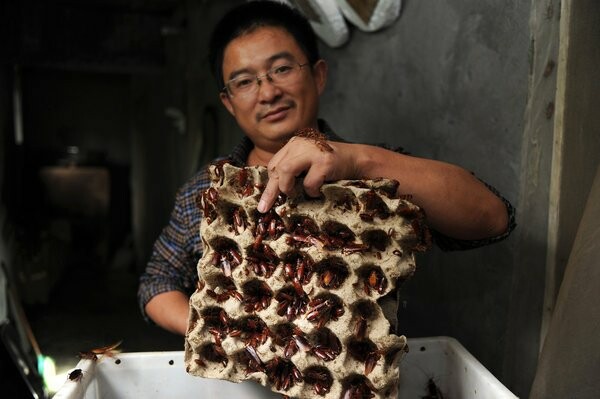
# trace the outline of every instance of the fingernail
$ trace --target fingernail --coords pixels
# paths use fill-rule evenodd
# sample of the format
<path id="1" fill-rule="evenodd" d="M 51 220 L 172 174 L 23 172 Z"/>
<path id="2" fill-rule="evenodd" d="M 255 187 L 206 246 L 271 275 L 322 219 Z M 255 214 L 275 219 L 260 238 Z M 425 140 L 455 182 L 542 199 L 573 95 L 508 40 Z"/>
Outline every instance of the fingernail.
<path id="1" fill-rule="evenodd" d="M 257 210 L 262 213 L 265 213 L 267 209 L 266 210 L 267 205 L 265 200 L 261 199 L 257 207 Z"/>

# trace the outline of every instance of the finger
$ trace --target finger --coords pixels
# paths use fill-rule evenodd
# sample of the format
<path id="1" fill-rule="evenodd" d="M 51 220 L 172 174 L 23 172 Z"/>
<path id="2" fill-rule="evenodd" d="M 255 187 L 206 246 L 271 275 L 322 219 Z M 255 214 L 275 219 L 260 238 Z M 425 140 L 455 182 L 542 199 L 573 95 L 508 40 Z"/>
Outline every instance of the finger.
<path id="1" fill-rule="evenodd" d="M 318 197 L 321 195 L 320 190 L 321 187 L 328 178 L 328 174 L 327 169 L 320 166 L 314 166 L 310 168 L 303 182 L 304 189 L 307 195 L 311 197 Z"/>
<path id="2" fill-rule="evenodd" d="M 280 192 L 279 189 L 279 179 L 277 175 L 273 174 L 269 179 L 257 206 L 257 210 L 262 213 L 266 212 L 271 208 Z"/>

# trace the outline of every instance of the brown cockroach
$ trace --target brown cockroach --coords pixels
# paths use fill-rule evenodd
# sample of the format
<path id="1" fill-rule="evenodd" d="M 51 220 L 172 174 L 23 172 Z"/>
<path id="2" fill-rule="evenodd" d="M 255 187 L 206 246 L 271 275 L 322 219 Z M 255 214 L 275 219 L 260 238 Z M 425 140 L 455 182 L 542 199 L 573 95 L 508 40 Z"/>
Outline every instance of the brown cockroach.
<path id="1" fill-rule="evenodd" d="M 223 168 L 225 164 L 230 163 L 230 159 L 222 159 L 214 164 L 215 168 L 215 174 L 219 180 L 219 185 L 223 185 L 224 181 L 225 174 Z"/>
<path id="2" fill-rule="evenodd" d="M 239 207 L 234 210 L 233 215 L 233 229 L 235 233 L 235 235 L 238 235 L 245 231 L 246 227 L 246 222 L 243 216 L 242 217 L 243 211 L 244 213 L 243 208 Z"/>
<path id="3" fill-rule="evenodd" d="M 245 352 L 247 355 L 247 360 L 248 358 L 246 373 L 247 374 L 255 372 L 265 372 L 265 365 L 264 363 L 257 353 L 255 347 L 246 343 L 245 348 Z"/>
<path id="4" fill-rule="evenodd" d="M 269 278 L 276 269 L 280 262 L 279 258 L 273 249 L 266 244 L 260 244 L 256 245 L 256 240 L 255 243 L 251 245 L 247 248 L 247 257 L 246 255 L 247 263 L 246 268 L 251 270 L 258 276 Z M 257 235 L 257 240 L 261 240 Z"/>
<path id="5" fill-rule="evenodd" d="M 359 216 L 360 217 L 362 221 L 367 222 L 373 222 L 374 219 L 372 214 L 364 212 L 362 213 L 360 213 Z"/>
<path id="6" fill-rule="evenodd" d="M 82 369 L 78 369 L 75 369 L 68 373 L 68 380 L 76 382 L 80 382 L 83 377 L 83 373 Z"/>
<path id="7" fill-rule="evenodd" d="M 209 189 L 203 191 L 200 196 L 200 200 L 198 201 L 198 205 L 203 214 L 204 218 L 207 220 L 208 224 L 211 224 L 213 220 L 217 219 L 217 213 L 215 203 L 209 199 L 209 192 L 212 196 L 216 195 L 218 199 L 218 193 L 216 190 L 212 191 Z"/>
<path id="8" fill-rule="evenodd" d="M 234 244 L 227 243 L 219 248 L 215 248 L 214 253 L 211 259 L 210 263 L 216 267 L 221 268 L 223 272 L 226 277 L 231 277 L 232 271 L 233 269 L 242 263 L 243 259 L 240 254 L 239 250 L 235 247 L 236 243 L 232 242 Z"/>
<path id="9" fill-rule="evenodd" d="M 353 243 L 347 243 L 342 249 L 342 254 L 347 255 L 357 253 L 363 253 L 369 250 L 369 246 L 367 244 Z"/>
<path id="10" fill-rule="evenodd" d="M 266 282 L 259 280 L 252 280 L 244 284 L 243 289 L 243 300 L 244 310 L 249 313 L 251 313 L 266 309 L 269 307 L 273 294 Z"/>
<path id="11" fill-rule="evenodd" d="M 290 360 L 279 357 L 275 357 L 267 363 L 265 368 L 268 380 L 278 390 L 282 390 L 286 391 L 297 383 L 303 382 L 303 376 L 299 370 Z"/>
<path id="12" fill-rule="evenodd" d="M 211 344 L 206 344 L 202 347 L 200 351 L 201 358 L 208 361 L 217 363 L 221 363 L 223 367 L 227 366 L 229 360 L 225 351 L 221 346 L 214 343 L 209 343 Z"/>
<path id="13" fill-rule="evenodd" d="M 327 258 L 317 263 L 314 267 L 315 270 L 318 274 L 318 283 L 322 288 L 335 289 L 339 288 L 350 274 L 346 264 L 340 257 L 330 257 L 332 258 Z"/>
<path id="14" fill-rule="evenodd" d="M 231 320 L 223 308 L 216 307 L 209 307 L 204 309 L 200 317 L 204 320 L 208 330 L 215 329 L 212 331 L 218 331 L 223 334 L 227 334 L 230 330 Z"/>
<path id="15" fill-rule="evenodd" d="M 300 137 L 308 139 L 313 140 L 315 144 L 319 149 L 320 151 L 327 152 L 333 152 L 333 148 L 327 143 L 327 137 L 322 133 L 318 131 L 313 128 L 303 128 L 299 130 L 293 135 L 296 137 Z"/>
<path id="16" fill-rule="evenodd" d="M 288 321 L 291 321 L 301 314 L 305 313 L 309 298 L 297 281 L 294 281 L 292 286 L 285 287 L 277 293 L 275 298 L 279 303 L 277 307 L 277 314 L 286 317 Z"/>
<path id="17" fill-rule="evenodd" d="M 357 211 L 361 208 L 353 194 L 348 193 L 344 193 L 341 197 L 334 202 L 334 207 L 341 208 L 342 212 L 351 211 L 355 209 Z"/>
<path id="18" fill-rule="evenodd" d="M 236 337 L 237 335 L 244 343 L 255 348 L 265 343 L 269 337 L 273 335 L 264 321 L 256 316 L 249 316 L 237 321 L 233 330 Z"/>
<path id="19" fill-rule="evenodd" d="M 330 391 L 333 381 L 331 374 L 327 368 L 320 366 L 311 366 L 304 371 L 304 380 L 307 384 L 312 385 L 314 390 L 317 395 L 323 396 Z"/>
<path id="20" fill-rule="evenodd" d="M 366 375 L 370 374 L 376 365 L 377 361 L 381 358 L 381 355 L 385 353 L 378 349 L 375 343 L 368 339 L 354 339 L 348 343 L 348 353 L 355 359 L 360 362 L 365 362 L 365 370 L 364 374 Z"/>
<path id="21" fill-rule="evenodd" d="M 322 328 L 325 324 L 331 320 L 337 320 L 344 312 L 344 308 L 339 299 L 333 295 L 324 294 L 314 299 L 309 302 L 309 310 L 306 316 L 307 320 L 317 323 L 317 328 Z"/>
<path id="22" fill-rule="evenodd" d="M 367 320 L 364 317 L 360 316 L 355 326 L 354 331 L 354 335 L 357 339 L 361 340 L 365 338 L 367 332 L 368 324 Z"/>
<path id="23" fill-rule="evenodd" d="M 349 186 L 366 189 L 371 187 L 366 183 L 366 182 L 358 180 L 354 180 L 344 183 L 344 186 Z"/>
<path id="24" fill-rule="evenodd" d="M 381 353 L 378 351 L 373 351 L 368 354 L 366 359 L 365 362 L 365 375 L 369 375 L 372 371 L 376 365 L 377 361 L 381 358 Z"/>
<path id="25" fill-rule="evenodd" d="M 345 379 L 342 384 L 343 388 L 342 399 L 369 399 L 374 397 L 377 390 L 368 378 L 362 375 L 353 375 Z"/>
<path id="26" fill-rule="evenodd" d="M 362 273 L 364 291 L 367 295 L 371 295 L 371 291 L 372 289 L 376 291 L 380 294 L 383 294 L 387 288 L 388 284 L 387 279 L 379 267 L 374 267 L 366 270 L 366 273 Z"/>
<path id="27" fill-rule="evenodd" d="M 118 348 L 123 341 L 117 341 L 116 343 L 102 347 L 92 349 L 88 351 L 83 351 L 78 354 L 79 358 L 84 359 L 98 360 L 99 356 L 103 356 L 112 357 L 119 353 L 120 351 Z"/>
<path id="28" fill-rule="evenodd" d="M 341 352 L 341 344 L 338 337 L 334 334 L 327 328 L 323 328 L 318 331 L 313 337 L 315 342 L 312 346 L 311 353 L 322 360 L 326 361 L 330 361 L 335 359 Z"/>

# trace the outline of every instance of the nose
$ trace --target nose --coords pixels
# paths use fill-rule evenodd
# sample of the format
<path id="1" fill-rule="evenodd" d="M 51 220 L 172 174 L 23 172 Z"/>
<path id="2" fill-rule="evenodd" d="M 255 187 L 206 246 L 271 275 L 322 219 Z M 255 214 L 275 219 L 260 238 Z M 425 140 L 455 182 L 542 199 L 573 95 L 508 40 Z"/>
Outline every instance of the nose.
<path id="1" fill-rule="evenodd" d="M 268 75 L 259 78 L 258 85 L 258 97 L 259 101 L 264 103 L 268 103 L 272 102 L 280 97 L 282 93 L 281 89 L 275 84 L 273 82 Z"/>

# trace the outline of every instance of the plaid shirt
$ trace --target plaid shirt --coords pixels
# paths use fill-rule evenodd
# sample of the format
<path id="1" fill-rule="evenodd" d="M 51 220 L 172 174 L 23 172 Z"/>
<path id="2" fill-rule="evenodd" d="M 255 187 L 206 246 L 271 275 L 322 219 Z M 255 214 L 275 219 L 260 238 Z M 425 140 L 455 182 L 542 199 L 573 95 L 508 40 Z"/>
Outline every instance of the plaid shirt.
<path id="1" fill-rule="evenodd" d="M 147 318 L 145 311 L 145 306 L 151 298 L 161 293 L 171 291 L 180 291 L 189 296 L 193 293 L 198 279 L 196 266 L 203 253 L 200 233 L 201 213 L 199 209 L 197 200 L 200 193 L 211 185 L 207 167 L 204 167 L 183 186 L 178 191 L 169 223 L 164 229 L 154 245 L 151 257 L 144 272 L 140 278 L 140 283 L 138 291 L 138 300 L 143 315 Z M 507 237 L 515 227 L 515 211 L 511 204 L 498 193 L 495 189 L 484 182 L 489 189 L 502 199 L 507 208 L 509 219 L 509 226 L 506 232 L 500 236 L 479 240 L 463 240 L 453 239 L 432 230 L 433 240 L 442 250 L 461 250 L 470 249 L 497 242 Z M 245 136 L 228 157 L 233 165 L 244 166 L 250 152 L 255 145 Z M 320 120 L 320 130 L 327 135 L 328 139 L 339 142 L 344 140 L 334 134 L 324 121 Z"/>

